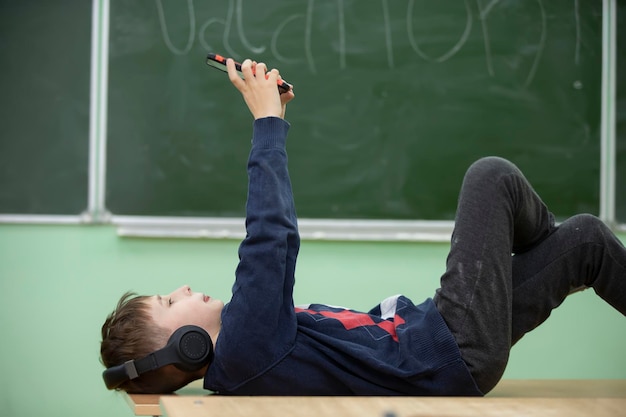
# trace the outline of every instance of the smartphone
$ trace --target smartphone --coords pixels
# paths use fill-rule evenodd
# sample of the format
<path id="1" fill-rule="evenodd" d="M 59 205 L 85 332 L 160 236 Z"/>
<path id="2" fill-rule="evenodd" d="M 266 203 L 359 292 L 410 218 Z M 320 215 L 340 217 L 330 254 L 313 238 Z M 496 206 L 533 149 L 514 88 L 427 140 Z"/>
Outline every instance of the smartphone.
<path id="1" fill-rule="evenodd" d="M 226 62 L 227 58 L 217 54 L 209 53 L 206 61 L 207 65 L 220 70 L 224 72 L 227 72 Z M 280 79 L 278 81 L 278 88 L 281 94 L 292 90 L 293 86 L 289 83 L 284 80 Z M 241 71 L 241 64 L 236 62 L 235 61 L 235 66 L 239 75 L 243 78 L 243 75 Z"/>

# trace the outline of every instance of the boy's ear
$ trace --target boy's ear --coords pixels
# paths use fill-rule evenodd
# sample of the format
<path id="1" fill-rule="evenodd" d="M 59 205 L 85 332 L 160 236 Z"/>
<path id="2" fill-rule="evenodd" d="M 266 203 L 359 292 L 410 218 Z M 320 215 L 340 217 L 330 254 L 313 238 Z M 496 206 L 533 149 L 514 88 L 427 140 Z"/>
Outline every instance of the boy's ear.
<path id="1" fill-rule="evenodd" d="M 188 325 L 177 329 L 169 339 L 165 347 L 149 354 L 145 357 L 137 360 L 130 360 L 120 365 L 113 366 L 103 371 L 103 379 L 108 389 L 115 389 L 125 382 L 136 378 L 146 372 L 152 371 L 167 365 L 172 364 L 183 371 L 195 371 L 210 363 L 213 357 L 213 343 L 208 333 L 200 327 Z"/>

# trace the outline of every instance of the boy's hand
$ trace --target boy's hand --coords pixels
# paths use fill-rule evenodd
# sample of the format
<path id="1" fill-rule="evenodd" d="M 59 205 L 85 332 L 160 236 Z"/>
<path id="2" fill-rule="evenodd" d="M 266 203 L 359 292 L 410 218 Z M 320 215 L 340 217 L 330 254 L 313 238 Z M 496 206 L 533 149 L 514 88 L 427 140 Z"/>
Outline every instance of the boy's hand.
<path id="1" fill-rule="evenodd" d="M 227 61 L 227 66 L 229 77 L 232 83 L 241 93 L 250 111 L 255 119 L 266 117 L 279 117 L 285 119 L 286 104 L 295 97 L 293 91 L 280 94 L 277 85 L 280 75 L 277 69 L 273 69 L 267 73 L 267 66 L 263 63 L 257 63 L 247 59 L 241 64 L 244 80 L 237 74 L 233 60 L 229 58 Z"/>

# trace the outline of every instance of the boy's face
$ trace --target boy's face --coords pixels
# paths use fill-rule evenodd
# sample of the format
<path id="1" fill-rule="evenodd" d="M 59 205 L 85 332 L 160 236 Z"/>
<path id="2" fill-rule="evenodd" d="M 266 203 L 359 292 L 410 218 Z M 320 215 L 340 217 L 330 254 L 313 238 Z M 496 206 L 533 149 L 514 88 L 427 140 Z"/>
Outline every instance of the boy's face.
<path id="1" fill-rule="evenodd" d="M 160 326 L 170 330 L 170 334 L 179 328 L 185 325 L 195 325 L 200 327 L 207 331 L 215 343 L 221 324 L 221 314 L 224 304 L 222 301 L 208 297 L 202 293 L 196 292 L 192 292 L 189 286 L 183 286 L 167 295 L 157 295 L 149 298 L 150 309 L 154 322 Z"/>

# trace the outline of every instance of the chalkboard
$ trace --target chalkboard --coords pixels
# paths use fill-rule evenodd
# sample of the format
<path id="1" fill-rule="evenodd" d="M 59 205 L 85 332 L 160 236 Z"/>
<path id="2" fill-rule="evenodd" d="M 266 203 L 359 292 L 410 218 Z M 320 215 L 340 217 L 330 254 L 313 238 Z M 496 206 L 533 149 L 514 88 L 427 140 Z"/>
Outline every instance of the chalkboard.
<path id="1" fill-rule="evenodd" d="M 0 213 L 46 215 L 80 215 L 88 206 L 89 100 L 91 25 L 91 1 L 80 1 L 41 0 L 37 1 L 0 1 L 0 63 L 2 75 L 0 79 L 0 124 L 2 131 L 0 138 Z"/>
<path id="2" fill-rule="evenodd" d="M 616 219 L 618 223 L 626 224 L 626 3 L 622 2 L 618 2 L 617 7 L 617 68 L 616 81 L 617 85 L 616 94 L 616 181 Z"/>
<path id="3" fill-rule="evenodd" d="M 231 217 L 243 215 L 246 189 L 245 165 L 251 131 L 251 116 L 224 74 L 204 65 L 208 50 L 241 60 L 247 56 L 279 68 L 284 78 L 295 85 L 296 98 L 286 113 L 292 127 L 289 139 L 290 168 L 299 217 L 330 219 L 453 219 L 462 174 L 473 160 L 488 154 L 509 158 L 520 166 L 558 217 L 599 210 L 600 118 L 602 35 L 601 3 L 569 0 L 510 2 L 468 1 L 441 2 L 406 0 L 264 1 L 213 1 L 118 0 L 111 3 L 106 209 L 117 215 Z"/>

